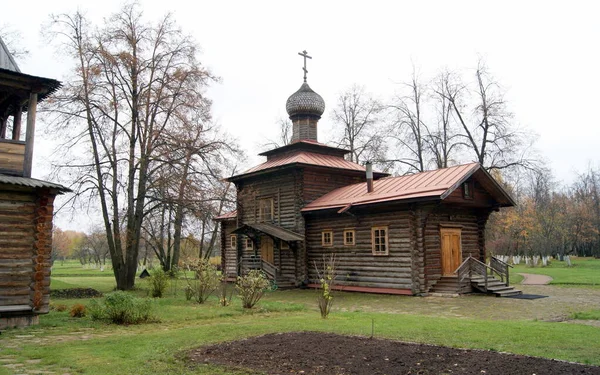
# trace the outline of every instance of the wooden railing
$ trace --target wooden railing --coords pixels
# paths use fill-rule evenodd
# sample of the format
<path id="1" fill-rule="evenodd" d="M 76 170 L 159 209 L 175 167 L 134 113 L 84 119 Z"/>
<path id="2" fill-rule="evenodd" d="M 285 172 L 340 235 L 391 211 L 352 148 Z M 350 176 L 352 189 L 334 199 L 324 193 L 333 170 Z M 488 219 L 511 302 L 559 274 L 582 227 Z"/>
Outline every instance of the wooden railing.
<path id="1" fill-rule="evenodd" d="M 490 266 L 470 256 L 457 268 L 455 272 L 458 276 L 459 287 L 462 286 L 467 278 L 470 280 L 476 277 L 480 277 L 484 278 L 484 290 L 487 291 L 490 278 L 494 276 L 494 274 L 498 275 L 503 283 L 508 286 L 509 276 L 508 267 L 512 267 L 494 257 L 491 258 Z"/>
<path id="2" fill-rule="evenodd" d="M 514 267 L 506 263 L 501 260 L 494 257 L 491 257 L 490 263 L 490 267 L 496 271 L 500 276 L 501 279 L 508 287 L 509 283 L 509 267 L 512 268 Z"/>
<path id="3" fill-rule="evenodd" d="M 262 259 L 260 255 L 255 256 L 246 256 L 241 259 L 245 264 L 248 269 L 253 270 L 262 270 L 266 274 L 268 278 L 276 281 L 279 269 L 270 263 Z"/>

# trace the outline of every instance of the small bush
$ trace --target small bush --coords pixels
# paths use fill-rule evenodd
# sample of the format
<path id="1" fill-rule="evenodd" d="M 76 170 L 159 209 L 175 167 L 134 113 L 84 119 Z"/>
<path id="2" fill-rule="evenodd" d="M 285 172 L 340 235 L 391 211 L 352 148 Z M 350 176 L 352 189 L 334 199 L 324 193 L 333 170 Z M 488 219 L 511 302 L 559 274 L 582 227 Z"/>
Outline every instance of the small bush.
<path id="1" fill-rule="evenodd" d="M 323 319 L 327 318 L 331 310 L 333 300 L 332 289 L 334 285 L 336 276 L 335 261 L 335 257 L 332 253 L 329 258 L 323 257 L 323 262 L 322 267 L 320 270 L 315 261 L 315 268 L 321 288 L 317 299 L 320 312 Z"/>
<path id="2" fill-rule="evenodd" d="M 214 293 L 219 286 L 223 278 L 222 274 L 218 271 L 216 267 L 207 260 L 199 260 L 196 264 L 187 266 L 188 270 L 193 271 L 196 278 L 191 279 L 186 276 L 187 285 L 185 290 L 186 292 L 186 298 L 195 298 L 196 302 L 201 304 L 205 302 L 212 293 Z"/>
<path id="3" fill-rule="evenodd" d="M 64 304 L 57 304 L 52 306 L 55 311 L 59 312 L 63 312 L 67 310 L 68 308 L 68 306 Z"/>
<path id="4" fill-rule="evenodd" d="M 223 280 L 221 283 L 219 290 L 219 301 L 221 305 L 225 307 L 229 305 L 231 301 L 233 293 L 233 288 L 229 288 L 227 282 Z"/>
<path id="5" fill-rule="evenodd" d="M 97 300 L 92 300 L 88 306 L 90 317 L 94 320 L 104 320 L 116 324 L 138 324 L 154 320 L 151 314 L 152 308 L 151 300 L 141 298 L 137 298 L 123 291 L 117 291 L 106 295 L 103 301 Z"/>
<path id="6" fill-rule="evenodd" d="M 81 318 L 86 316 L 86 308 L 84 305 L 80 304 L 76 304 L 71 307 L 69 314 L 72 317 L 77 318 Z"/>
<path id="7" fill-rule="evenodd" d="M 270 285 L 269 281 L 263 272 L 258 270 L 251 270 L 244 276 L 237 278 L 236 286 L 235 286 L 244 308 L 250 309 L 261 299 L 267 289 Z"/>
<path id="8" fill-rule="evenodd" d="M 165 272 L 161 268 L 153 270 L 150 277 L 148 278 L 150 286 L 150 293 L 151 297 L 156 298 L 162 298 L 163 295 L 169 284 L 169 274 Z"/>

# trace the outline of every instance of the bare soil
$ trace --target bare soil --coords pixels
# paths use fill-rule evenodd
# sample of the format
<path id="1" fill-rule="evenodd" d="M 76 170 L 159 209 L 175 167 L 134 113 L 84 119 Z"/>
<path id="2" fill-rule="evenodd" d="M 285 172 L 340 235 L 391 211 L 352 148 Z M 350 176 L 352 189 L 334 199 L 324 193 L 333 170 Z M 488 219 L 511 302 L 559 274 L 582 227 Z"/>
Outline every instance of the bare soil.
<path id="1" fill-rule="evenodd" d="M 600 367 L 588 366 L 560 361 L 480 350 L 467 350 L 362 337 L 337 335 L 328 333 L 300 332 L 294 333 L 272 334 L 200 348 L 189 352 L 189 360 L 196 364 L 215 364 L 242 370 L 273 375 L 284 374 L 354 375 L 437 374 L 475 374 L 480 375 L 531 374 L 600 374 Z"/>

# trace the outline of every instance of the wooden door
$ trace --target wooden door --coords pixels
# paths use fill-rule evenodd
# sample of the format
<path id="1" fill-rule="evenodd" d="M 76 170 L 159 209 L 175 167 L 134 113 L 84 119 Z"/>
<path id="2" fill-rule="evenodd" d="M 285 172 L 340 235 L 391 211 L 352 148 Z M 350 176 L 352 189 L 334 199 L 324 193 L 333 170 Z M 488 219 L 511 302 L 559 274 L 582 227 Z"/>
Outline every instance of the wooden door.
<path id="1" fill-rule="evenodd" d="M 271 264 L 274 264 L 274 244 L 272 238 L 267 236 L 262 236 L 261 239 L 261 256 L 262 260 L 267 262 Z"/>
<path id="2" fill-rule="evenodd" d="M 462 262 L 461 235 L 461 229 L 457 228 L 442 228 L 440 233 L 441 241 L 441 252 L 442 274 L 444 276 L 450 276 L 454 275 L 455 270 L 459 267 Z"/>

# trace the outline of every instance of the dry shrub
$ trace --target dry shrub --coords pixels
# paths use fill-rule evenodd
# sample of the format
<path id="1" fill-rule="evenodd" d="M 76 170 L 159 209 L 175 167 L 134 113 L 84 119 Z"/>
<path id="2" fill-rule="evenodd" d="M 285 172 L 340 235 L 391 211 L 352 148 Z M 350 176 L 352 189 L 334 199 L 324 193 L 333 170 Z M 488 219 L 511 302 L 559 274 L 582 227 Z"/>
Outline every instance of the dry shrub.
<path id="1" fill-rule="evenodd" d="M 322 319 L 323 318 L 327 318 L 331 310 L 333 300 L 332 289 L 334 285 L 336 276 L 335 261 L 335 256 L 332 254 L 328 257 L 323 256 L 322 268 L 319 268 L 316 262 L 314 264 L 321 288 L 317 299 Z"/>
<path id="2" fill-rule="evenodd" d="M 72 317 L 77 318 L 81 318 L 86 316 L 86 308 L 84 305 L 80 304 L 76 304 L 71 307 L 69 314 Z"/>

